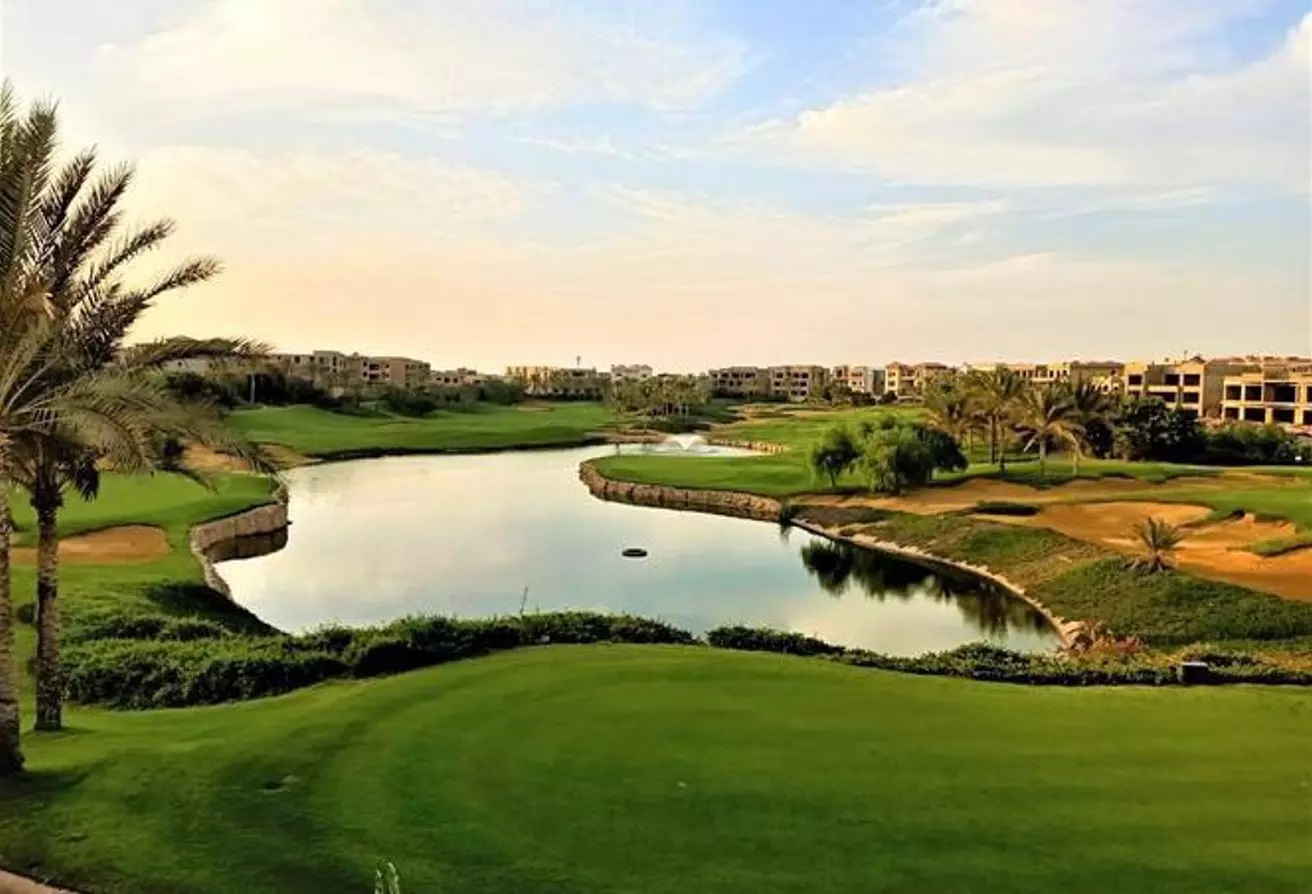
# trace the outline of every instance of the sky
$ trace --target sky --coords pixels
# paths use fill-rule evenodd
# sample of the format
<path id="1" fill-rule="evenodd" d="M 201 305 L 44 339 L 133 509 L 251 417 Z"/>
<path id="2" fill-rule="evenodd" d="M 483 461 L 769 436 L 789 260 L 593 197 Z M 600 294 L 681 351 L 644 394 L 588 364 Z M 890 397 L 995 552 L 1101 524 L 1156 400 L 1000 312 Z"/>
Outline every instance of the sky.
<path id="1" fill-rule="evenodd" d="M 105 162 L 134 161 L 133 220 L 174 217 L 180 228 L 166 249 L 136 267 L 142 277 L 191 253 L 218 255 L 226 270 L 215 282 L 166 299 L 149 313 L 138 336 L 244 334 L 289 350 L 324 348 L 414 356 L 440 367 L 643 362 L 668 370 L 735 364 L 1151 358 L 1188 353 L 1312 353 L 1312 63 L 1312 14 L 1300 0 L 365 0 L 0 0 L 0 66 L 23 96 L 59 99 L 68 149 L 97 144 Z"/>

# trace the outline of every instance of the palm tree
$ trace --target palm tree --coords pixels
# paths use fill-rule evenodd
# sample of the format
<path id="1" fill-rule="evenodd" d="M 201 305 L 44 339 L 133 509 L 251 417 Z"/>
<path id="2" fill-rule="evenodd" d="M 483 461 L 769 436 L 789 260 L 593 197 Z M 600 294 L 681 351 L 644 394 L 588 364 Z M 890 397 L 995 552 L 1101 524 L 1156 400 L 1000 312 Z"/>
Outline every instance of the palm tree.
<path id="1" fill-rule="evenodd" d="M 252 357 L 263 348 L 244 341 L 173 339 L 127 349 L 124 345 L 127 332 L 158 295 L 210 278 L 219 266 L 209 258 L 187 262 L 144 289 L 126 288 L 118 274 L 130 261 L 161 243 L 172 231 L 171 221 L 158 222 L 112 242 L 121 219 L 119 204 L 131 181 L 131 169 L 117 167 L 93 184 L 94 153 L 81 153 L 53 176 L 49 162 L 56 130 L 53 111 L 39 106 L 30 115 L 25 144 L 12 135 L 25 133 L 15 125 L 0 129 L 9 170 L 21 173 L 0 181 L 0 193 L 14 179 L 31 182 L 0 220 L 0 242 L 9 247 L 6 288 L 0 297 L 0 333 L 8 337 L 0 349 L 5 361 L 0 385 L 0 490 L 7 499 L 9 481 L 27 486 L 38 515 L 38 729 L 59 728 L 62 703 L 57 595 L 57 515 L 68 487 L 92 497 L 99 484 L 97 463 L 103 460 L 126 472 L 155 466 L 158 435 L 189 438 L 250 455 L 208 405 L 178 403 L 154 374 L 170 361 L 201 357 Z M 8 696 L 14 690 L 11 657 L 0 671 L 0 753 L 0 771 L 19 767 L 16 700 L 11 723 Z M 0 651 L 0 664 L 12 653 L 12 617 L 8 570 L 9 523 L 6 505 L 0 505 L 4 529 L 0 534 Z M 17 122 L 12 92 L 6 87 L 0 101 L 0 122 Z"/>
<path id="2" fill-rule="evenodd" d="M 1040 480 L 1046 482 L 1046 461 L 1048 444 L 1052 441 L 1061 441 L 1071 445 L 1078 457 L 1082 442 L 1084 429 L 1068 389 L 1061 385 L 1051 384 L 1040 387 L 1026 389 L 1015 406 L 1015 420 L 1021 429 L 1028 434 L 1026 448 L 1037 446 L 1039 456 Z"/>
<path id="3" fill-rule="evenodd" d="M 1113 401 L 1110 395 L 1100 389 L 1090 382 L 1082 381 L 1071 387 L 1069 394 L 1076 418 L 1084 430 L 1080 443 L 1075 449 L 1073 459 L 1074 473 L 1078 478 L 1080 471 L 1080 464 L 1083 450 L 1088 442 L 1089 426 L 1097 422 L 1105 422 L 1113 411 Z"/>
<path id="4" fill-rule="evenodd" d="M 1183 532 L 1177 527 L 1162 519 L 1149 517 L 1131 526 L 1131 533 L 1144 548 L 1144 555 L 1135 560 L 1134 564 L 1141 569 L 1151 573 L 1166 570 L 1173 566 L 1172 556 L 1184 538 Z"/>
<path id="5" fill-rule="evenodd" d="M 1009 422 L 1018 401 L 1025 390 L 1025 382 L 1013 371 L 1004 367 L 998 367 L 990 371 L 973 371 L 969 376 L 969 388 L 981 418 L 987 425 L 990 449 L 990 462 L 999 464 L 1000 472 L 1006 473 L 1006 445 L 1001 439 L 1005 425 Z"/>
<path id="6" fill-rule="evenodd" d="M 925 394 L 924 403 L 927 424 L 951 436 L 959 442 L 966 441 L 974 431 L 977 421 L 976 402 L 966 382 L 958 377 L 942 377 L 933 381 Z"/>

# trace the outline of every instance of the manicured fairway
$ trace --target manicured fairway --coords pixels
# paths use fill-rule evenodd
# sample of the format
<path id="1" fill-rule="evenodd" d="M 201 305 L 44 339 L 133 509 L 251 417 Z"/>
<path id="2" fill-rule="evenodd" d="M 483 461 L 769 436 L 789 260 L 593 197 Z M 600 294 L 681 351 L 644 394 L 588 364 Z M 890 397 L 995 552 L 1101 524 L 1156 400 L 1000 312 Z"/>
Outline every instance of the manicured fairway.
<path id="1" fill-rule="evenodd" d="M 655 894 L 953 891 L 1082 892 L 1296 892 L 1311 878 L 1312 693 L 1289 689 L 1037 689 L 885 674 L 801 659 L 690 648 L 595 646 L 527 650 L 366 683 L 333 685 L 273 700 L 211 709 L 131 714 L 74 711 L 68 735 L 30 739 L 31 779 L 0 786 L 0 865 L 55 875 L 94 892 L 366 892 L 377 861 L 394 860 L 409 892 L 651 892 Z"/>
<path id="2" fill-rule="evenodd" d="M 307 455 L 329 456 L 376 452 L 485 450 L 532 446 L 575 445 L 613 421 L 611 412 L 598 403 L 569 403 L 503 407 L 483 404 L 468 412 L 442 411 L 421 419 L 388 415 L 357 416 L 335 413 L 305 406 L 263 408 L 233 412 L 231 418 L 235 425 L 254 442 L 278 444 Z"/>

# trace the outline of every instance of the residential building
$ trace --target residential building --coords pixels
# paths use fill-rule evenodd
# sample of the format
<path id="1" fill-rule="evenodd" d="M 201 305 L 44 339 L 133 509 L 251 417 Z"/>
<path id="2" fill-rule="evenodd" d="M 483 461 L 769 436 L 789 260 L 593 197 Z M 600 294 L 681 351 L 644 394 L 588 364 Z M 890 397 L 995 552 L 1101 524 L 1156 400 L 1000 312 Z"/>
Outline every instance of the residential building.
<path id="1" fill-rule="evenodd" d="M 891 394 L 900 400 L 916 400 L 923 397 L 925 386 L 935 377 L 950 372 L 950 367 L 940 363 L 925 363 L 907 364 L 899 362 L 894 362 L 887 365 L 884 370 L 884 394 Z"/>
<path id="2" fill-rule="evenodd" d="M 365 357 L 362 369 L 362 377 L 367 383 L 380 384 L 402 389 L 423 387 L 429 384 L 431 377 L 431 365 L 425 362 L 403 357 Z"/>
<path id="3" fill-rule="evenodd" d="M 1125 393 L 1132 397 L 1154 397 L 1162 399 L 1168 406 L 1201 417 L 1220 415 L 1225 378 L 1253 370 L 1257 364 L 1236 358 L 1220 360 L 1205 360 L 1199 356 L 1183 360 L 1159 362 L 1135 362 L 1126 364 L 1122 375 Z"/>
<path id="4" fill-rule="evenodd" d="M 594 368 L 523 365 L 507 367 L 506 378 L 519 382 L 524 388 L 525 394 L 535 397 L 577 399 L 598 399 L 602 397 L 609 378 L 608 374 L 600 373 Z"/>
<path id="5" fill-rule="evenodd" d="M 795 402 L 804 401 L 818 394 L 828 382 L 828 371 L 825 367 L 814 365 L 790 365 L 769 367 L 769 392 L 772 397 Z"/>
<path id="6" fill-rule="evenodd" d="M 1114 361 L 1062 361 L 1049 363 L 1014 363 L 1000 362 L 989 364 L 966 364 L 965 371 L 990 371 L 1000 368 L 1008 369 L 1026 382 L 1040 385 L 1062 383 L 1078 384 L 1084 382 L 1099 382 L 1105 390 L 1111 388 L 1111 381 L 1121 375 L 1124 364 Z"/>
<path id="7" fill-rule="evenodd" d="M 769 370 L 760 367 L 742 366 L 736 366 L 709 370 L 708 374 L 713 392 L 716 396 L 735 398 L 758 398 L 766 396 L 770 389 L 770 379 Z"/>
<path id="8" fill-rule="evenodd" d="M 876 397 L 882 394 L 884 390 L 884 371 L 876 367 L 860 365 L 845 365 L 834 367 L 830 372 L 830 383 L 844 385 L 853 394 L 864 395 Z"/>
<path id="9" fill-rule="evenodd" d="M 1223 382 L 1221 413 L 1222 419 L 1295 427 L 1312 426 L 1312 363 L 1303 362 L 1279 366 L 1270 363 L 1263 369 L 1226 376 Z"/>
<path id="10" fill-rule="evenodd" d="M 612 365 L 610 372 L 611 381 L 616 383 L 627 381 L 642 381 L 652 378 L 653 370 L 651 366 L 643 364 L 633 364 L 631 365 Z"/>
<path id="11" fill-rule="evenodd" d="M 487 381 L 487 376 L 475 370 L 462 367 L 454 370 L 433 370 L 430 375 L 430 384 L 440 387 L 449 388 L 474 387 L 483 385 Z"/>
<path id="12" fill-rule="evenodd" d="M 323 388 L 343 390 L 364 385 L 388 385 L 399 388 L 416 388 L 428 384 L 430 376 L 430 364 L 406 357 L 373 357 L 353 353 L 348 355 L 334 350 L 315 350 L 304 354 L 287 353 L 273 355 L 273 361 L 285 374 L 310 381 Z"/>

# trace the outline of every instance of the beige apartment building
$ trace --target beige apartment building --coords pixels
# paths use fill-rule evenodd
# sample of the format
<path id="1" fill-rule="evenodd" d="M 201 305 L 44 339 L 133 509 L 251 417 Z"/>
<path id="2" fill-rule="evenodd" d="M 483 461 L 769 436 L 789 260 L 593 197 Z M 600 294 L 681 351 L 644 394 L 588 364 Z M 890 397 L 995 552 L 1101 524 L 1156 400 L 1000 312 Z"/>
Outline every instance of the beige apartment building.
<path id="1" fill-rule="evenodd" d="M 611 365 L 610 374 L 611 382 L 644 381 L 653 377 L 653 368 L 649 365 L 643 364 Z"/>
<path id="2" fill-rule="evenodd" d="M 414 388 L 428 385 L 430 378 L 430 364 L 406 357 L 373 357 L 328 350 L 316 350 L 306 354 L 289 353 L 274 355 L 274 361 L 287 375 L 308 380 L 323 388 L 344 390 L 363 385 L 388 385 L 399 388 Z"/>
<path id="3" fill-rule="evenodd" d="M 829 375 L 831 383 L 844 385 L 851 393 L 870 396 L 880 396 L 884 390 L 884 371 L 876 367 L 861 365 L 841 365 L 833 368 Z"/>
<path id="4" fill-rule="evenodd" d="M 430 375 L 430 384 L 440 387 L 449 388 L 474 387 L 483 385 L 487 381 L 487 376 L 475 370 L 461 367 L 454 370 L 433 370 Z"/>
<path id="5" fill-rule="evenodd" d="M 769 392 L 772 397 L 795 402 L 805 401 L 825 386 L 828 381 L 828 371 L 825 367 L 814 365 L 788 365 L 769 368 Z"/>
<path id="6" fill-rule="evenodd" d="M 1088 382 L 1098 384 L 1108 390 L 1113 389 L 1113 383 L 1120 378 L 1125 364 L 1114 361 L 1061 361 L 1049 363 L 1021 363 L 999 362 L 987 364 L 966 364 L 962 369 L 967 372 L 990 371 L 1001 368 L 1009 370 L 1026 382 L 1038 385 L 1065 383 L 1077 384 Z"/>
<path id="7" fill-rule="evenodd" d="M 593 368 L 573 367 L 559 367 L 535 365 L 507 366 L 505 378 L 522 383 L 526 395 L 547 398 L 596 399 L 602 398 L 609 376 Z"/>
<path id="8" fill-rule="evenodd" d="M 1216 360 L 1192 359 L 1163 363 L 1142 362 L 1126 363 L 1122 375 L 1124 391 L 1130 397 L 1155 397 L 1164 401 L 1168 406 L 1201 417 L 1220 416 L 1225 378 L 1252 370 L 1254 365 L 1239 358 Z"/>
<path id="9" fill-rule="evenodd" d="M 1228 420 L 1280 425 L 1288 427 L 1312 427 L 1312 363 L 1299 363 L 1285 366 L 1267 365 L 1263 369 L 1226 376 L 1223 382 L 1223 392 L 1221 402 L 1221 418 Z"/>
<path id="10" fill-rule="evenodd" d="M 915 400 L 923 397 L 925 386 L 935 377 L 951 371 L 949 367 L 940 363 L 923 363 L 909 364 L 894 362 L 887 365 L 884 370 L 884 393 L 893 395 L 900 400 Z"/>
<path id="11" fill-rule="evenodd" d="M 768 394 L 770 389 L 770 372 L 765 368 L 746 366 L 734 366 L 709 370 L 707 374 L 710 380 L 713 393 L 720 397 L 759 398 Z"/>

